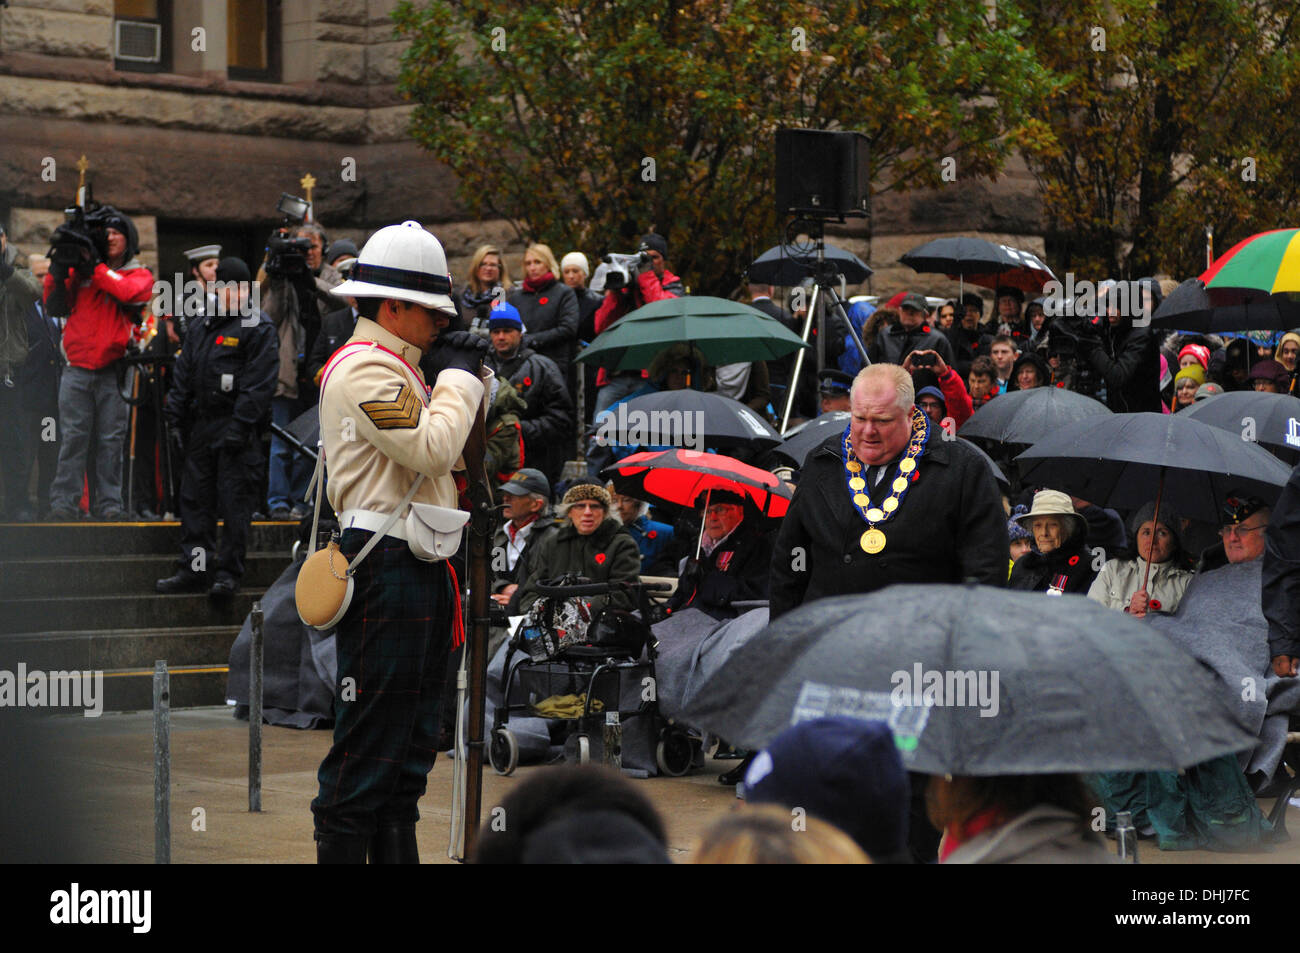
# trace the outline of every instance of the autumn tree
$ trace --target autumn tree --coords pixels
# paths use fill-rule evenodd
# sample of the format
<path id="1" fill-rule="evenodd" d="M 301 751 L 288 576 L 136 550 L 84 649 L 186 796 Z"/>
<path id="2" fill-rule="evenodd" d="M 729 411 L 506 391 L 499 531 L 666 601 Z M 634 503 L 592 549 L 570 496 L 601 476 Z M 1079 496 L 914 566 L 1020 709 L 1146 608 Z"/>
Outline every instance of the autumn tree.
<path id="1" fill-rule="evenodd" d="M 1300 126 L 1296 105 L 1300 68 L 1295 2 L 1221 0 L 1085 0 L 1081 2 L 1022 2 L 1022 13 L 1035 26 L 1030 40 L 1043 65 L 1063 82 L 1030 107 L 1050 126 L 1051 135 L 1029 143 L 1024 153 L 1041 186 L 1049 227 L 1048 252 L 1057 267 L 1095 276 L 1133 277 L 1165 271 L 1182 278 L 1205 268 L 1204 226 L 1214 226 L 1217 252 L 1254 232 L 1293 223 L 1300 197 L 1300 170 L 1287 156 Z"/>
<path id="2" fill-rule="evenodd" d="M 400 89 L 416 103 L 411 134 L 459 176 L 459 197 L 473 213 L 509 219 L 523 238 L 596 253 L 631 249 L 634 237 L 652 226 L 670 240 L 672 266 L 698 294 L 730 292 L 751 256 L 782 235 L 774 204 L 773 133 L 779 126 L 859 130 L 869 138 L 873 186 L 877 191 L 939 186 L 945 157 L 963 180 L 996 175 L 1009 153 L 1046 135 L 1027 115 L 1026 103 L 1054 82 L 1028 49 L 1027 22 L 1013 10 L 999 9 L 997 23 L 984 0 L 790 3 L 692 0 L 669 4 L 611 0 L 601 3 L 507 4 L 468 0 L 442 0 L 421 7 L 404 1 L 394 14 L 399 36 L 410 42 L 401 62 Z"/>

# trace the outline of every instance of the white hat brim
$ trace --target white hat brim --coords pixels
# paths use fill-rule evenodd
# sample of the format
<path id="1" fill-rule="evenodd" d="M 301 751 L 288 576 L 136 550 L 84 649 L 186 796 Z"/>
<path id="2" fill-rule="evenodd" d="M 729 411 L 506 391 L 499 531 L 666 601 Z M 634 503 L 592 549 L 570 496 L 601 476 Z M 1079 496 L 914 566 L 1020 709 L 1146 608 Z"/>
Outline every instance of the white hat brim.
<path id="1" fill-rule="evenodd" d="M 345 296 L 390 299 L 405 301 L 441 311 L 453 317 L 459 314 L 452 299 L 448 295 L 417 291 L 381 285 L 370 282 L 349 279 L 330 289 L 330 293 L 336 296 Z"/>

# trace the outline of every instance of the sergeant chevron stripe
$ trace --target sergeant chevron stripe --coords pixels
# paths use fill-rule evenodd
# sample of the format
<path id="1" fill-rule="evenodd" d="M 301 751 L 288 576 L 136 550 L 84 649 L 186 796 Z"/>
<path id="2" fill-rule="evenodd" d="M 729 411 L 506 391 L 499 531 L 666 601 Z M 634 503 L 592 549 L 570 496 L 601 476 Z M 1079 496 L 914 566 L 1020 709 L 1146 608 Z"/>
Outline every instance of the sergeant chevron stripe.
<path id="1" fill-rule="evenodd" d="M 421 403 L 409 384 L 401 384 L 394 400 L 388 401 L 367 401 L 360 404 L 361 408 L 378 429 L 404 429 L 416 427 L 420 418 Z"/>

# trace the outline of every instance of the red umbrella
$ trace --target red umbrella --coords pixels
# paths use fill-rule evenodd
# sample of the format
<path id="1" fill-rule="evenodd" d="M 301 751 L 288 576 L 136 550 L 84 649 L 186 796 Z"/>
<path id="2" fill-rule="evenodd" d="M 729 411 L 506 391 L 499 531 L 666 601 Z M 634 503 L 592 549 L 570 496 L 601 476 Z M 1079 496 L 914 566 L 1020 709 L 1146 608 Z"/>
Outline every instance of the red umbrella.
<path id="1" fill-rule="evenodd" d="M 699 495 L 709 490 L 727 490 L 744 495 L 767 517 L 782 517 L 786 514 L 792 493 L 775 474 L 721 454 L 680 449 L 635 453 L 602 470 L 602 475 L 612 480 L 618 493 L 659 504 L 694 507 Z"/>

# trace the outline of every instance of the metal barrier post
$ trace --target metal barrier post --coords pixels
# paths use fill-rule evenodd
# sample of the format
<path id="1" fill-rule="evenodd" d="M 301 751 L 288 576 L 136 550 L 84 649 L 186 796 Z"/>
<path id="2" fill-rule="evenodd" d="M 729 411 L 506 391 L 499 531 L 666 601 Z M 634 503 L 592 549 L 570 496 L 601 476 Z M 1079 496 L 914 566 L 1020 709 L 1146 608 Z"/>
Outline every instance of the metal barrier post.
<path id="1" fill-rule="evenodd" d="M 154 756 L 155 860 L 155 864 L 170 864 L 171 835 L 170 818 L 170 688 L 168 667 L 166 660 L 156 660 L 153 680 Z"/>

